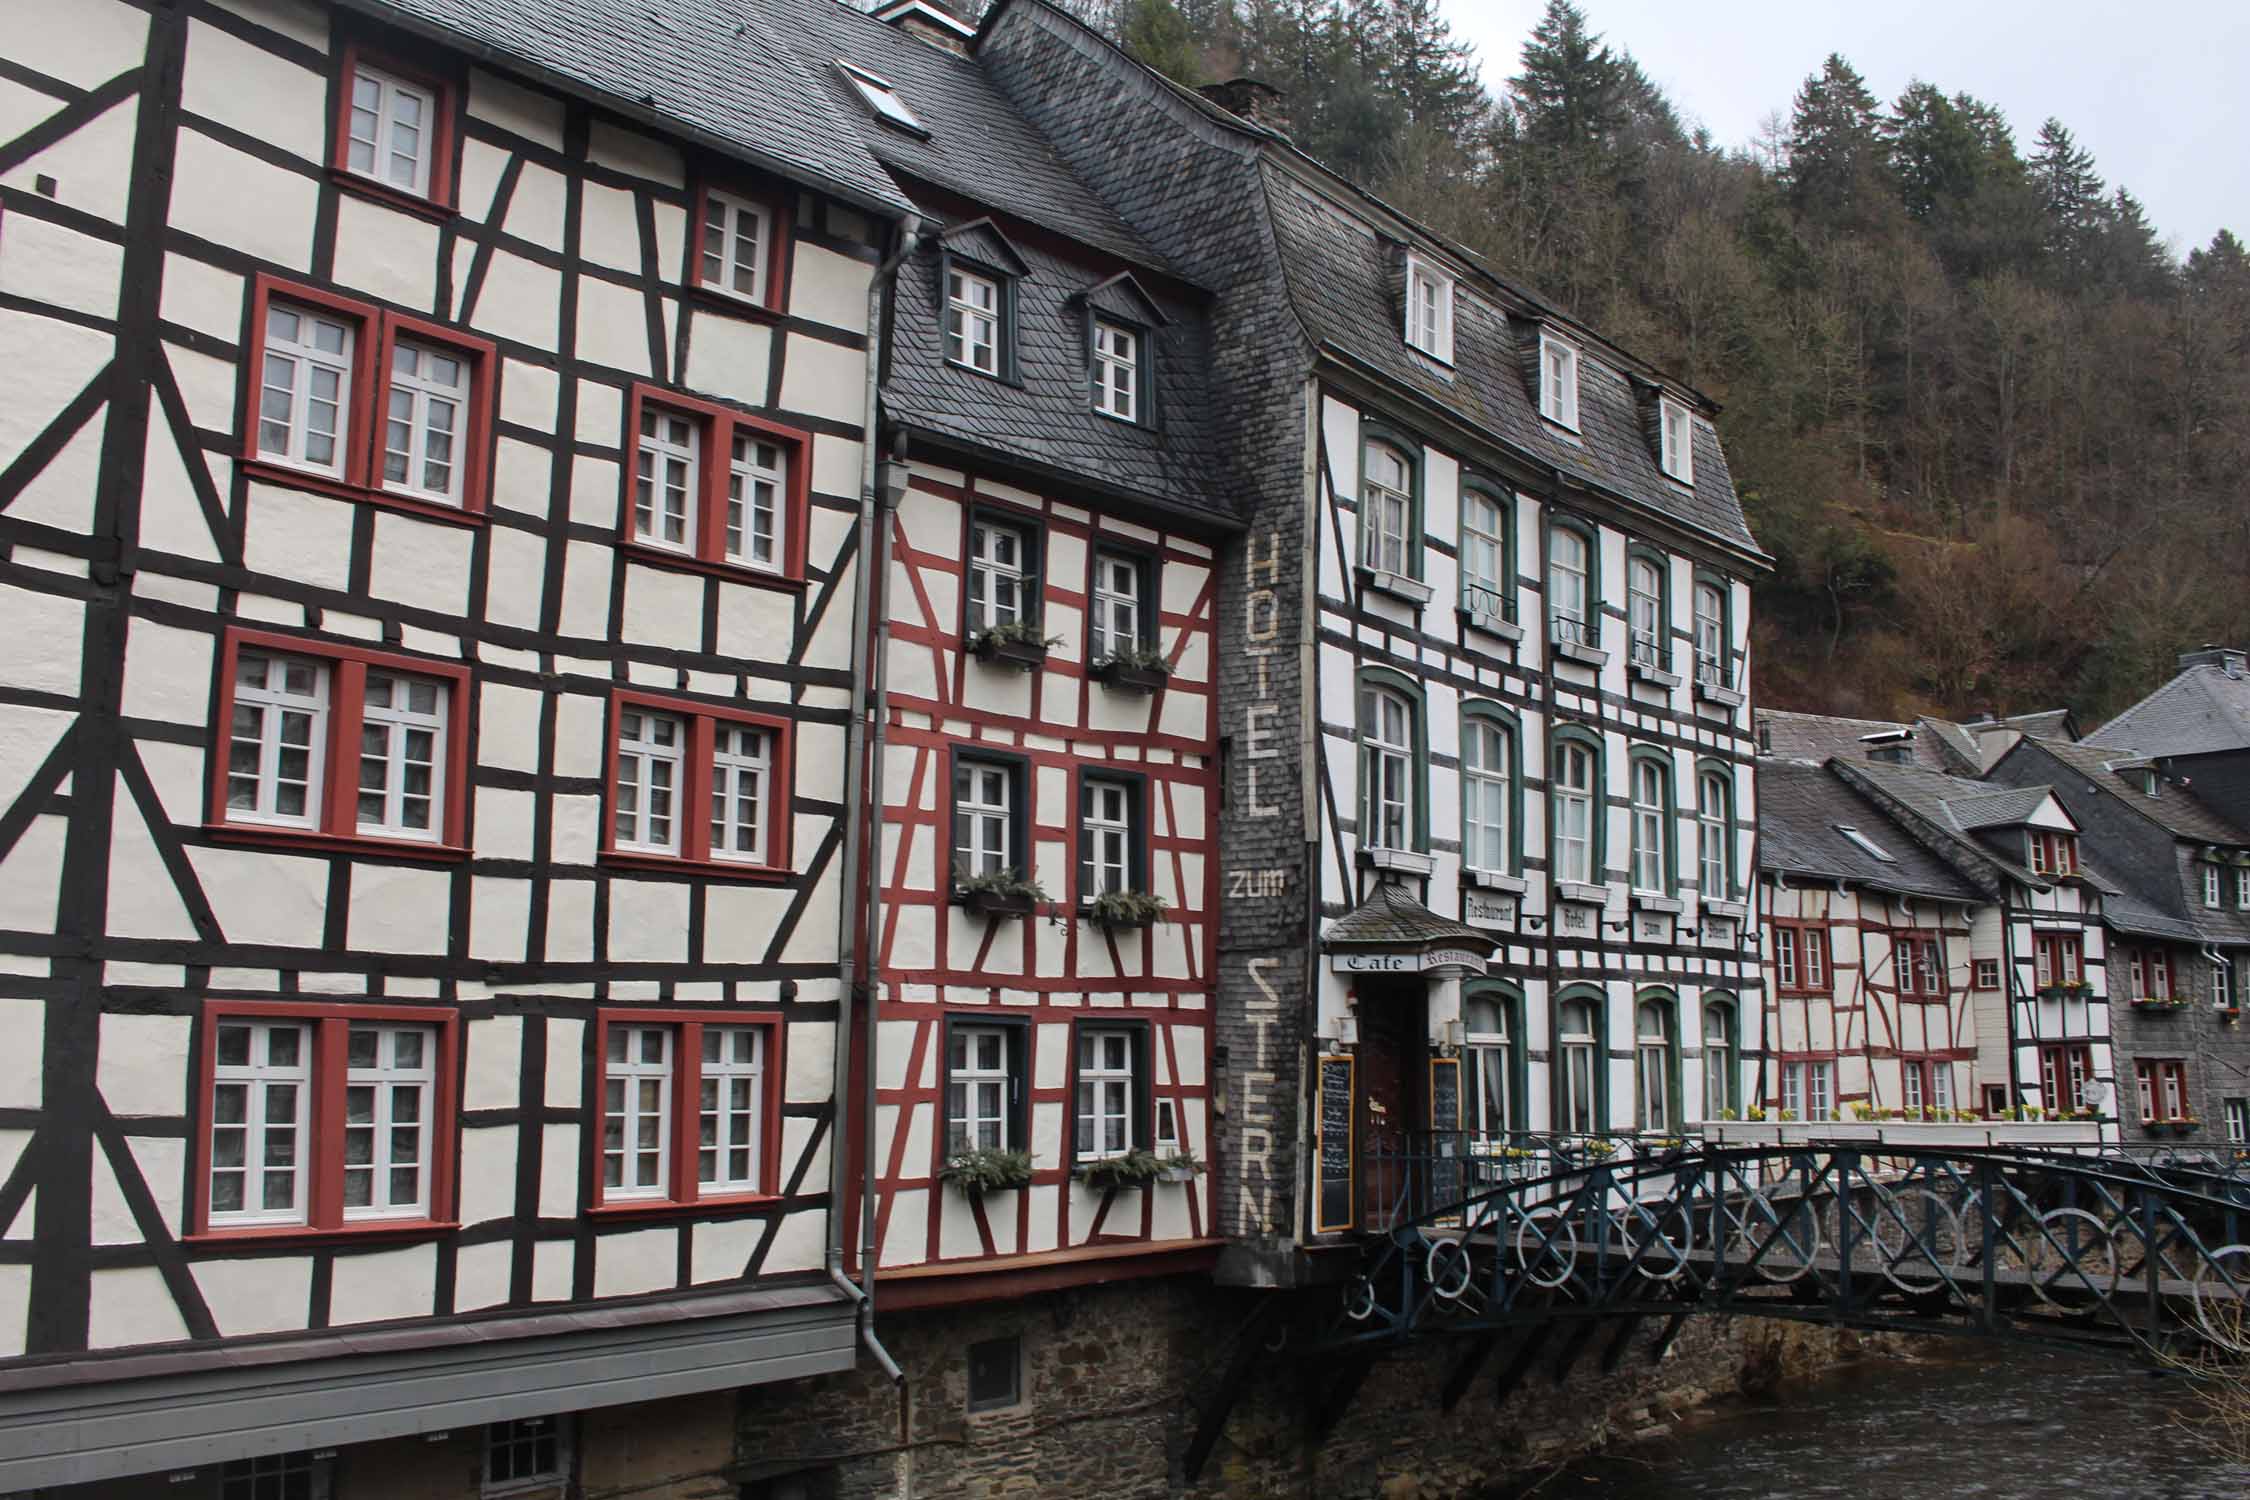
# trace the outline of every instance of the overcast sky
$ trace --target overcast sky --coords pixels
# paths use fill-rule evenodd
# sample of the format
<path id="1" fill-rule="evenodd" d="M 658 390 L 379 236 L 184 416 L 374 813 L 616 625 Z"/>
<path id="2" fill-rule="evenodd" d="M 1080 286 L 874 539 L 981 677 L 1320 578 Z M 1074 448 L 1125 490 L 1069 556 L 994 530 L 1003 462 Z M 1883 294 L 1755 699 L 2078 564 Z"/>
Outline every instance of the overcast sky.
<path id="1" fill-rule="evenodd" d="M 1832 51 L 1843 53 L 1887 104 L 1918 76 L 1952 93 L 1967 91 L 2001 107 L 2027 155 L 2043 119 L 2057 116 L 2093 154 L 2106 183 L 2125 186 L 2143 201 L 2156 228 L 2178 255 L 2207 242 L 2222 225 L 2250 237 L 2250 0 L 2143 0 L 2125 7 L 2108 0 L 1890 0 L 1877 4 L 1808 0 L 1578 0 L 1595 30 L 1632 53 L 1690 123 L 1701 120 L 1726 147 L 1747 145 L 1767 111 L 1787 111 L 1800 83 Z M 1441 0 L 1457 35 L 1476 46 L 1488 85 L 1497 91 L 1518 68 L 1522 43 L 1544 8 L 1544 0 Z"/>

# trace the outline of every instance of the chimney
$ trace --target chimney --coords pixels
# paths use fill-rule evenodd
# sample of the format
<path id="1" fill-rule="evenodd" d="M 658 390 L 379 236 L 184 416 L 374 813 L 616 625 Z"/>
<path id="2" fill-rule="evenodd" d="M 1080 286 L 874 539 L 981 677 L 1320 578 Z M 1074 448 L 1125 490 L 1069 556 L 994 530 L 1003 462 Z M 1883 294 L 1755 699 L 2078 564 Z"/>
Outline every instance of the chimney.
<path id="1" fill-rule="evenodd" d="M 1242 119 L 1286 137 L 1290 128 L 1285 94 L 1272 86 L 1250 77 L 1238 77 L 1224 82 L 1202 86 L 1197 91 L 1206 99 Z"/>
<path id="2" fill-rule="evenodd" d="M 953 14 L 944 0 L 879 0 L 870 8 L 876 18 L 943 50 L 965 57 L 969 55 L 968 43 L 976 36 L 976 29 Z"/>
<path id="3" fill-rule="evenodd" d="M 2218 667 L 2228 678 L 2239 680 L 2250 670 L 2250 654 L 2241 648 L 2223 647 L 2209 642 L 2196 650 L 2183 653 L 2178 658 L 2179 667 L 2182 672 L 2201 666 Z"/>

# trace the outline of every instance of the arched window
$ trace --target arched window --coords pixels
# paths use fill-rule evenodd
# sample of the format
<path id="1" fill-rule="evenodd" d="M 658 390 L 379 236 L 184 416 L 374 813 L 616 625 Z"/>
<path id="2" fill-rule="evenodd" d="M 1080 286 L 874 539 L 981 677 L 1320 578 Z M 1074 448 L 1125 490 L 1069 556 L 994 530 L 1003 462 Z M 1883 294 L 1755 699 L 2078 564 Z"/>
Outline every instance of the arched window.
<path id="1" fill-rule="evenodd" d="M 1724 1118 L 1726 1112 L 1737 1108 L 1736 1093 L 1739 1070 L 1737 1066 L 1736 1009 L 1732 997 L 1721 994 L 1706 996 L 1703 1007 L 1703 1028 L 1704 1120 L 1709 1121 Z"/>
<path id="2" fill-rule="evenodd" d="M 1467 1097 L 1463 1127 L 1480 1135 L 1501 1135 L 1520 1128 L 1521 1089 L 1518 1082 L 1520 1057 L 1514 997 L 1499 987 L 1482 987 L 1466 993 L 1463 1003 Z"/>
<path id="3" fill-rule="evenodd" d="M 1693 594 L 1694 629 L 1697 681 L 1727 687 L 1728 667 L 1728 647 L 1726 625 L 1726 598 L 1721 586 L 1713 582 L 1698 581 Z"/>
<path id="4" fill-rule="evenodd" d="M 1591 549 L 1586 535 L 1572 526 L 1556 525 L 1550 529 L 1548 600 L 1554 641 L 1591 645 L 1598 643 L 1598 627 L 1591 612 Z"/>
<path id="5" fill-rule="evenodd" d="M 1500 501 L 1484 490 L 1469 487 L 1462 495 L 1460 563 L 1461 585 L 1461 608 L 1472 615 L 1507 620 L 1513 618 L 1512 595 L 1509 579 L 1514 567 L 1507 541 L 1506 514 Z"/>
<path id="6" fill-rule="evenodd" d="M 1633 663 L 1662 670 L 1667 654 L 1665 637 L 1663 572 L 1659 562 L 1653 558 L 1636 555 L 1630 559 L 1628 571 L 1628 617 L 1630 636 L 1630 658 Z"/>
<path id="7" fill-rule="evenodd" d="M 1678 1127 L 1674 1086 L 1677 1040 L 1673 1002 L 1668 994 L 1643 995 L 1636 1007 L 1635 1053 L 1637 1125 L 1647 1131 L 1672 1131 Z"/>
<path id="8" fill-rule="evenodd" d="M 1554 846 L 1552 860 L 1554 879 L 1588 885 L 1596 882 L 1596 839 L 1598 824 L 1599 765 L 1597 752 L 1588 742 L 1573 738 L 1555 740 L 1553 750 Z"/>
<path id="9" fill-rule="evenodd" d="M 1405 576 L 1409 571 L 1413 480 L 1412 464 L 1403 452 L 1387 443 L 1369 442 L 1363 449 L 1363 488 L 1361 510 L 1362 561 L 1368 568 Z"/>
<path id="10" fill-rule="evenodd" d="M 1700 771 L 1697 780 L 1697 809 L 1700 894 L 1704 900 L 1733 900 L 1735 887 L 1732 872 L 1731 786 L 1725 772 L 1713 766 Z"/>
<path id="11" fill-rule="evenodd" d="M 1557 1012 L 1556 1129 L 1567 1134 L 1591 1134 L 1600 1128 L 1600 1049 L 1599 1018 L 1596 998 L 1581 995 L 1564 999 Z"/>
<path id="12" fill-rule="evenodd" d="M 1673 865 L 1670 856 L 1670 773 L 1667 763 L 1656 755 L 1639 755 L 1632 761 L 1632 887 L 1639 892 L 1664 893 L 1670 890 Z"/>
<path id="13" fill-rule="evenodd" d="M 1463 863 L 1470 869 L 1494 873 L 1511 873 L 1514 867 L 1513 818 L 1515 763 L 1513 737 L 1507 725 L 1498 719 L 1465 711 L 1462 720 L 1461 776 L 1463 817 Z"/>
<path id="14" fill-rule="evenodd" d="M 1363 847 L 1402 851 L 1410 849 L 1415 825 L 1414 734 L 1414 706 L 1403 694 L 1387 688 L 1363 684 L 1360 691 L 1360 733 L 1362 745 L 1364 802 L 1359 832 Z"/>

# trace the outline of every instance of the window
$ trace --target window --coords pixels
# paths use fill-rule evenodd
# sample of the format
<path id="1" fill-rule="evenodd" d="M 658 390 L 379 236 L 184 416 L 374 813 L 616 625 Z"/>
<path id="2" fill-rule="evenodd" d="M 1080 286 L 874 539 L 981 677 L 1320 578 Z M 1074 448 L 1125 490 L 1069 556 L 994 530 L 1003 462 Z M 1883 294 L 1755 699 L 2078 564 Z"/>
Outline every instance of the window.
<path id="1" fill-rule="evenodd" d="M 1907 997 L 1942 998 L 1947 993 L 1946 976 L 1941 939 L 1929 937 L 1901 936 L 1894 939 L 1894 965 L 1897 988 L 1900 994 Z"/>
<path id="2" fill-rule="evenodd" d="M 1468 1106 L 1464 1126 L 1476 1134 L 1486 1136 L 1504 1134 L 1520 1128 L 1518 1066 L 1514 997 L 1498 990 L 1486 989 L 1467 993 L 1463 999 L 1464 1059 L 1467 1065 Z"/>
<path id="3" fill-rule="evenodd" d="M 2000 961 L 1995 958 L 1978 958 L 1973 961 L 1973 984 L 1978 990 L 1996 991 L 2001 988 Z"/>
<path id="4" fill-rule="evenodd" d="M 1143 1140 L 1138 1102 L 1141 1071 L 1136 1065 L 1144 1034 L 1136 1030 L 1087 1026 L 1077 1031 L 1074 1156 L 1081 1162 L 1121 1156 Z"/>
<path id="5" fill-rule="evenodd" d="M 1020 1117 L 1022 1065 L 1022 1027 L 956 1022 L 948 1023 L 947 1110 L 946 1154 L 951 1156 L 979 1149 L 1004 1150 L 1022 1149 L 1024 1143 Z"/>
<path id="6" fill-rule="evenodd" d="M 782 219 L 773 206 L 750 197 L 706 187 L 699 190 L 698 238 L 692 263 L 695 284 L 734 302 L 776 310 L 780 309 L 784 242 Z"/>
<path id="7" fill-rule="evenodd" d="M 1579 428 L 1579 354 L 1577 349 L 1549 334 L 1541 333 L 1541 354 L 1540 411 L 1545 418 L 1573 431 Z"/>
<path id="8" fill-rule="evenodd" d="M 219 1500 L 327 1500 L 331 1493 L 332 1459 L 307 1453 L 294 1453 L 227 1461 L 219 1467 L 217 1493 Z"/>
<path id="9" fill-rule="evenodd" d="M 1710 686 L 1725 687 L 1730 685 L 1728 665 L 1729 649 L 1726 621 L 1726 600 L 1722 589 L 1715 584 L 1700 581 L 1693 591 L 1694 637 L 1697 682 Z"/>
<path id="10" fill-rule="evenodd" d="M 2075 1111 L 2085 1106 L 2085 1089 L 2093 1074 L 2091 1049 L 2082 1044 L 2048 1044 L 2039 1048 L 2040 1080 L 2046 1109 Z"/>
<path id="11" fill-rule="evenodd" d="M 1595 1000 L 1581 997 L 1566 999 L 1558 1010 L 1557 1039 L 1560 1062 L 1557 1096 L 1557 1130 L 1570 1134 L 1591 1134 L 1603 1127 L 1599 1106 L 1601 1076 L 1600 1041 Z"/>
<path id="12" fill-rule="evenodd" d="M 953 874 L 957 882 L 1022 870 L 1024 862 L 1024 829 L 1018 814 L 1023 771 L 1016 763 L 964 758 L 956 759 L 954 770 Z"/>
<path id="13" fill-rule="evenodd" d="M 1515 614 L 1512 589 L 1513 557 L 1508 543 L 1507 514 L 1502 502 L 1482 489 L 1471 488 L 1463 490 L 1459 563 L 1461 575 L 1461 609 L 1474 617 L 1512 621 Z"/>
<path id="14" fill-rule="evenodd" d="M 1463 863 L 1472 870 L 1503 874 L 1513 871 L 1513 829 L 1514 771 L 1513 736 L 1507 724 L 1488 715 L 1463 711 L 1461 769 L 1463 814 Z"/>
<path id="15" fill-rule="evenodd" d="M 1096 412 L 1128 422 L 1140 420 L 1140 387 L 1141 333 L 1097 318 L 1094 324 L 1093 347 L 1094 404 Z"/>
<path id="16" fill-rule="evenodd" d="M 956 266 L 948 269 L 945 338 L 947 360 L 987 375 L 1000 375 L 1001 288 L 998 279 Z"/>
<path id="17" fill-rule="evenodd" d="M 450 1213 L 451 1116 L 448 1106 L 455 1049 L 453 1013 L 406 1007 L 323 1005 L 316 1012 L 275 1003 L 217 1002 L 204 1015 L 206 1109 L 201 1151 L 203 1229 L 211 1233 L 287 1229 L 331 1230 L 432 1223 Z"/>
<path id="18" fill-rule="evenodd" d="M 2250 912 L 2250 867 L 2238 867 L 2235 872 L 2235 903 L 2238 909 Z"/>
<path id="19" fill-rule="evenodd" d="M 1405 338 L 1409 344 L 1443 362 L 1451 363 L 1453 359 L 1453 314 L 1455 283 L 1416 256 L 1407 258 L 1407 301 Z"/>
<path id="20" fill-rule="evenodd" d="M 1670 770 L 1665 762 L 1653 756 L 1635 756 L 1632 765 L 1633 866 L 1632 883 L 1635 892 L 1661 894 L 1670 890 L 1673 870 L 1670 848 L 1671 803 Z"/>
<path id="21" fill-rule="evenodd" d="M 1777 989 L 1783 993 L 1814 994 L 1827 992 L 1829 985 L 1829 958 L 1828 933 L 1819 925 L 1778 921 L 1772 923 Z"/>
<path id="22" fill-rule="evenodd" d="M 2136 1059 L 2135 1068 L 2140 1117 L 2145 1122 L 2185 1120 L 2192 1117 L 2187 1085 L 2186 1063 L 2180 1060 Z"/>
<path id="23" fill-rule="evenodd" d="M 2077 843 L 2075 835 L 2060 832 L 2033 830 L 2028 838 L 2033 873 L 2057 875 L 2075 874 L 2078 870 Z"/>
<path id="24" fill-rule="evenodd" d="M 1736 1108 L 1736 1089 L 1738 1073 L 1736 1061 L 1735 1005 L 1730 997 L 1706 997 L 1703 1007 L 1704 1038 L 1702 1057 L 1704 1077 L 1704 1120 L 1722 1119 L 1727 1111 Z"/>
<path id="25" fill-rule="evenodd" d="M 1155 599 L 1151 583 L 1152 565 L 1143 558 L 1096 549 L 1093 562 L 1092 605 L 1089 618 L 1090 660 L 1098 662 L 1154 645 L 1155 634 Z"/>
<path id="26" fill-rule="evenodd" d="M 2210 970 L 2210 991 L 2213 1005 L 2220 1008 L 2227 1008 L 2235 1005 L 2233 979 L 2233 961 L 2222 956 L 2212 959 Z"/>
<path id="27" fill-rule="evenodd" d="M 218 742 L 214 763 L 213 824 L 234 833 L 374 840 L 455 853 L 465 846 L 466 745 L 455 707 L 466 699 L 467 669 L 259 632 L 229 631 L 222 649 Z"/>
<path id="28" fill-rule="evenodd" d="M 709 1199 L 772 1195 L 780 1189 L 773 1144 L 779 1137 L 779 1018 L 732 1009 L 721 1011 L 659 1011 L 635 1007 L 598 1012 L 602 1110 L 597 1207 L 667 1206 Z"/>
<path id="29" fill-rule="evenodd" d="M 2206 863 L 2202 866 L 2203 888 L 2203 903 L 2206 908 L 2217 909 L 2222 906 L 2222 880 L 2220 868 L 2214 863 Z"/>
<path id="30" fill-rule="evenodd" d="M 453 151 L 453 88 L 390 66 L 371 66 L 354 47 L 346 47 L 338 107 L 339 119 L 333 165 L 349 177 L 392 193 L 441 205 L 451 200 Z"/>
<path id="31" fill-rule="evenodd" d="M 1660 463 L 1665 474 L 1690 486 L 1694 481 L 1693 464 L 1692 419 L 1688 407 L 1668 397 L 1660 397 Z"/>
<path id="32" fill-rule="evenodd" d="M 871 72 L 839 60 L 838 65 L 848 81 L 867 105 L 885 123 L 926 139 L 929 134 L 905 103 L 892 84 Z"/>
<path id="33" fill-rule="evenodd" d="M 279 299 L 266 304 L 257 450 L 266 457 L 342 477 L 347 446 L 356 323 Z"/>
<path id="34" fill-rule="evenodd" d="M 1011 1336 L 970 1345 L 967 1354 L 968 1411 L 975 1412 L 1011 1407 L 1021 1400 L 1021 1346 L 1019 1337 Z"/>
<path id="35" fill-rule="evenodd" d="M 1913 1116 L 1926 1110 L 1938 1112 L 1941 1117 L 1954 1109 L 1953 1067 L 1945 1060 L 1907 1056 L 1901 1058 L 1902 1106 Z"/>
<path id="36" fill-rule="evenodd" d="M 1404 576 L 1412 565 L 1412 513 L 1414 476 L 1411 462 L 1400 450 L 1386 443 L 1372 442 L 1365 446 L 1361 518 L 1362 564 L 1369 569 Z"/>
<path id="37" fill-rule="evenodd" d="M 2136 984 L 2135 995 L 2169 1000 L 2176 992 L 2173 959 L 2169 949 L 2155 948 L 2144 951 L 2134 950 L 2132 962 Z"/>
<path id="38" fill-rule="evenodd" d="M 1552 636 L 1558 644 L 1597 645 L 1599 638 L 1598 622 L 1592 613 L 1591 578 L 1591 548 L 1586 535 L 1572 527 L 1558 525 L 1550 529 L 1548 599 Z"/>
<path id="39" fill-rule="evenodd" d="M 1706 902 L 1732 899 L 1735 888 L 1732 871 L 1731 783 L 1725 771 L 1713 768 L 1699 772 L 1697 809 L 1700 897 Z"/>
<path id="40" fill-rule="evenodd" d="M 1674 1008 L 1670 998 L 1644 997 L 1637 1003 L 1635 1049 L 1637 1124 L 1644 1131 L 1669 1131 L 1678 1127 L 1674 1107 L 1674 1078 L 1676 1067 Z"/>
<path id="41" fill-rule="evenodd" d="M 518 1489 L 559 1482 L 568 1478 L 571 1450 L 568 1417 L 539 1416 L 492 1423 L 486 1427 L 484 1465 L 480 1492 L 485 1495 L 505 1494 Z"/>
<path id="42" fill-rule="evenodd" d="M 1859 828 L 1852 825 L 1833 825 L 1839 834 L 1862 852 L 1884 863 L 1895 863 L 1895 857 Z"/>
<path id="43" fill-rule="evenodd" d="M 1140 836 L 1139 783 L 1086 774 L 1080 781 L 1080 862 L 1079 899 L 1081 904 L 1101 895 L 1144 889 L 1145 863 Z"/>
<path id="44" fill-rule="evenodd" d="M 633 861 L 683 861 L 740 874 L 778 875 L 788 870 L 790 729 L 788 720 L 621 690 L 613 696 L 614 725 L 609 778 L 611 801 L 605 855 Z"/>
<path id="45" fill-rule="evenodd" d="M 1664 670 L 1669 660 L 1664 605 L 1664 580 L 1662 566 L 1655 560 L 1637 556 L 1630 560 L 1628 574 L 1629 654 L 1633 664 L 1654 670 Z"/>
<path id="46" fill-rule="evenodd" d="M 1363 848 L 1397 851 L 1412 849 L 1416 825 L 1415 784 L 1416 734 L 1414 707 L 1405 696 L 1392 690 L 1363 684 L 1360 690 L 1360 727 L 1362 743 L 1363 804 L 1360 831 Z"/>
<path id="47" fill-rule="evenodd" d="M 804 537 L 809 501 L 808 437 L 804 434 L 725 407 L 637 385 L 628 398 L 635 443 L 622 531 L 625 542 L 652 555 L 699 568 L 794 584 L 802 581 Z"/>
<path id="48" fill-rule="evenodd" d="M 1559 739 L 1553 745 L 1554 768 L 1553 779 L 1554 823 L 1553 879 L 1578 884 L 1597 884 L 1596 844 L 1599 826 L 1598 816 L 1599 776 L 1597 753 L 1591 745 L 1576 739 Z"/>
<path id="49" fill-rule="evenodd" d="M 2076 985 L 2081 978 L 2080 939 L 2075 934 L 2035 934 L 2034 951 L 2036 986 L 2042 990 L 2057 986 Z"/>
<path id="50" fill-rule="evenodd" d="M 1802 1120 L 1824 1122 L 1833 1118 L 1835 1105 L 1834 1082 L 1834 1064 L 1832 1060 L 1804 1060 L 1783 1063 L 1780 1069 L 1780 1108 Z"/>
<path id="51" fill-rule="evenodd" d="M 381 483 L 386 490 L 457 507 L 463 502 L 464 470 L 458 445 L 466 430 L 471 364 L 458 350 L 400 337 L 391 343 L 390 380 L 383 443 Z"/>
<path id="52" fill-rule="evenodd" d="M 2224 1117 L 2227 1141 L 2239 1147 L 2250 1143 L 2250 1098 L 2230 1098 L 2224 1101 Z"/>
<path id="53" fill-rule="evenodd" d="M 972 637 L 1001 625 L 1038 622 L 1033 533 L 1026 528 L 977 514 L 971 521 L 965 634 Z"/>

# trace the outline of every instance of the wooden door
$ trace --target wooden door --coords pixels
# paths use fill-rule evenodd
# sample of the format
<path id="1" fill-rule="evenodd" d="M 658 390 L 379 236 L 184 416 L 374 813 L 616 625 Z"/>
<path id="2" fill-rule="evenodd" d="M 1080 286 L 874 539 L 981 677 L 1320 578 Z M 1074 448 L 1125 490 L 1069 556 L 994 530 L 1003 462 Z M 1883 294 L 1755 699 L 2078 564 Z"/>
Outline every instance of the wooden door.
<path id="1" fill-rule="evenodd" d="M 1386 1227 L 1406 1179 L 1405 1154 L 1410 1150 L 1420 1121 L 1417 1080 L 1426 1051 L 1422 996 L 1385 993 L 1361 998 L 1358 1054 L 1360 1175 L 1363 1186 L 1363 1228 Z"/>

